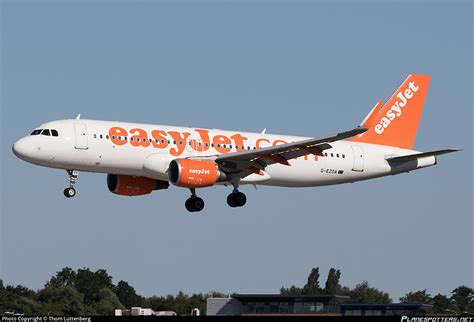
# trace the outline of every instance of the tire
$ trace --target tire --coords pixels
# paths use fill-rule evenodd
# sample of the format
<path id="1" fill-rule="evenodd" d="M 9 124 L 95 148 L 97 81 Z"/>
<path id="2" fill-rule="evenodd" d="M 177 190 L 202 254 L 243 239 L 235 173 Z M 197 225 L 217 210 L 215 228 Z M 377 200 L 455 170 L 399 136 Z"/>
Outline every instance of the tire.
<path id="1" fill-rule="evenodd" d="M 205 205 L 205 204 L 202 198 L 197 197 L 195 198 L 191 198 L 195 200 L 193 200 L 193 206 L 196 212 L 198 212 L 202 211 Z"/>
<path id="2" fill-rule="evenodd" d="M 230 193 L 232 194 L 229 194 L 227 198 L 227 202 L 229 206 L 234 208 L 237 207 L 235 195 L 235 193 Z"/>
<path id="3" fill-rule="evenodd" d="M 186 206 L 187 211 L 191 212 L 195 212 L 196 211 L 194 207 L 194 205 L 193 198 L 188 198 L 190 199 L 187 199 L 185 203 L 185 208 Z"/>
<path id="4" fill-rule="evenodd" d="M 76 194 L 76 190 L 73 188 L 66 188 L 64 191 L 64 196 L 68 198 L 71 198 L 75 196 Z"/>
<path id="5" fill-rule="evenodd" d="M 239 192 L 237 194 L 236 192 L 234 199 L 237 206 L 237 207 L 241 207 L 245 205 L 247 200 L 245 193 Z"/>

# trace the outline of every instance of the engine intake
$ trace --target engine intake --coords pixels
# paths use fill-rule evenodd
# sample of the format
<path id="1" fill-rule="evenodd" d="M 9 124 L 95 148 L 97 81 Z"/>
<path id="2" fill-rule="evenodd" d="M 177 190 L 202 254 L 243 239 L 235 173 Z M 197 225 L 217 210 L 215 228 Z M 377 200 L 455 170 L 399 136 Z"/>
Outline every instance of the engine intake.
<path id="1" fill-rule="evenodd" d="M 176 186 L 190 188 L 196 188 L 212 186 L 217 182 L 226 181 L 226 175 L 218 169 L 218 165 L 213 161 L 185 159 L 176 159 L 171 161 L 168 169 L 169 181 Z"/>
<path id="2" fill-rule="evenodd" d="M 136 196 L 149 194 L 155 190 L 166 189 L 169 187 L 169 183 L 166 181 L 161 181 L 150 178 L 137 176 L 107 174 L 107 184 L 109 191 L 115 194 L 129 196 Z"/>

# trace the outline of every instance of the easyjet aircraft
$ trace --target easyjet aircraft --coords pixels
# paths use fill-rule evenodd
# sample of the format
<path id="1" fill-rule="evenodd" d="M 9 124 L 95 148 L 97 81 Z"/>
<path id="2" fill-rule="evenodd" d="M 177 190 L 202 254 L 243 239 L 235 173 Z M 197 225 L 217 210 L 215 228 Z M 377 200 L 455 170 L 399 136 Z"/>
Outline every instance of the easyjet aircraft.
<path id="1" fill-rule="evenodd" d="M 430 80 L 429 75 L 410 75 L 385 104 L 381 100 L 356 129 L 321 138 L 311 138 L 261 133 L 247 133 L 236 131 L 103 121 L 80 119 L 53 121 L 41 125 L 28 136 L 17 141 L 13 146 L 13 151 L 17 157 L 37 165 L 67 170 L 69 177 L 69 187 L 64 190 L 64 195 L 69 198 L 77 195 L 74 186 L 79 171 L 106 173 L 108 189 L 117 195 L 135 196 L 148 194 L 155 190 L 167 189 L 170 182 L 176 186 L 190 189 L 192 195 L 185 203 L 186 209 L 191 212 L 200 211 L 204 208 L 204 201 L 196 195 L 196 189 L 220 184 L 232 186 L 233 190 L 226 199 L 230 207 L 242 207 L 246 202 L 246 196 L 238 190 L 240 185 L 247 184 L 292 187 L 308 187 L 348 183 L 407 172 L 437 164 L 436 156 L 459 150 L 449 149 L 421 153 L 412 149 Z"/>

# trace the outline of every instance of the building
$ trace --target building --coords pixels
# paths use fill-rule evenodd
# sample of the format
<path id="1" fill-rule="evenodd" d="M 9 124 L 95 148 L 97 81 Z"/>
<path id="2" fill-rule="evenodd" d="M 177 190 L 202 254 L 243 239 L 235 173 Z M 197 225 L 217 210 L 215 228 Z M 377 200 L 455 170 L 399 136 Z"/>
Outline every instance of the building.
<path id="1" fill-rule="evenodd" d="M 389 304 L 354 304 L 348 303 L 346 304 L 341 304 L 341 311 L 343 315 L 350 316 L 423 316 L 432 311 L 433 305 L 421 304 L 405 304 L 401 303 Z"/>
<path id="2" fill-rule="evenodd" d="M 331 295 L 299 295 L 295 296 L 291 295 L 250 294 L 235 294 L 228 298 L 211 298 L 207 299 L 207 315 L 242 315 L 246 316 L 251 315 L 274 315 L 341 315 L 341 303 L 348 301 L 349 297 L 345 296 Z"/>
<path id="3" fill-rule="evenodd" d="M 430 312 L 433 306 L 424 304 L 365 304 L 349 303 L 350 299 L 348 296 L 330 295 L 282 295 L 260 294 L 235 294 L 226 298 L 207 298 L 207 315 L 218 316 L 230 316 L 234 315 L 247 316 L 251 316 L 255 315 L 262 316 L 299 315 L 306 316 L 310 315 L 319 316 L 339 315 L 356 316 L 423 316 Z"/>

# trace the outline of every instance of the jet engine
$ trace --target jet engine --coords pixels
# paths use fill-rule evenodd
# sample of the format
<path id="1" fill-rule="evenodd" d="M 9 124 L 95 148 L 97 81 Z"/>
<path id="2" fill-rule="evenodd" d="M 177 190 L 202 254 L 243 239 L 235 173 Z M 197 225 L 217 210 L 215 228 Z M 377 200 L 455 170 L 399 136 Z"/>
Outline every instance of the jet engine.
<path id="1" fill-rule="evenodd" d="M 226 175 L 218 169 L 218 165 L 214 161 L 183 159 L 176 159 L 171 161 L 168 169 L 169 181 L 176 186 L 188 188 L 198 188 L 212 186 L 217 182 L 226 181 L 227 179 Z"/>
<path id="2" fill-rule="evenodd" d="M 166 189 L 169 187 L 169 183 L 166 181 L 161 181 L 150 178 L 137 176 L 107 174 L 107 184 L 108 188 L 112 193 L 120 195 L 131 196 L 136 196 L 150 194 L 154 190 Z"/>

